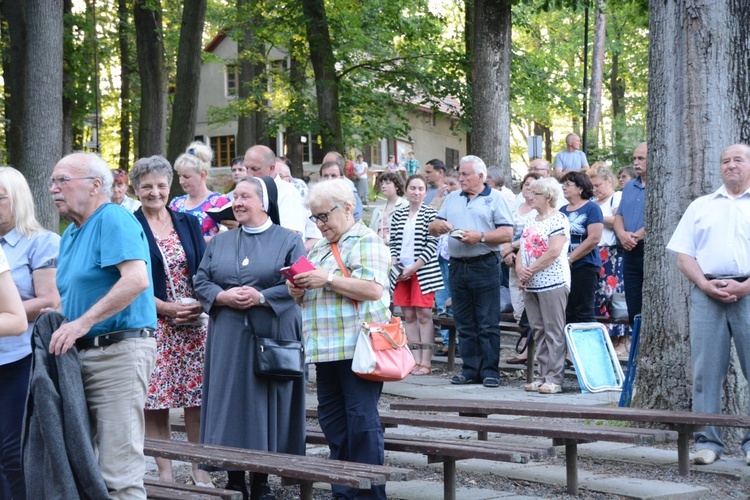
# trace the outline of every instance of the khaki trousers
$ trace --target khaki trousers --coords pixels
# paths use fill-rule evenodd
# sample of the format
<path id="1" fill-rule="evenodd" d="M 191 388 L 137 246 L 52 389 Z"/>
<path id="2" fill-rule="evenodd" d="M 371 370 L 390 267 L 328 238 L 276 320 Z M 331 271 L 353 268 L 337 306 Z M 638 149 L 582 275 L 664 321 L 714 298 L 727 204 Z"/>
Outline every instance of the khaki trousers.
<path id="1" fill-rule="evenodd" d="M 105 347 L 85 349 L 79 352 L 85 394 L 90 416 L 93 439 L 103 477 L 113 500 L 147 499 L 143 478 L 145 471 L 145 460 L 143 450 L 145 431 L 144 409 L 150 377 L 156 358 L 156 343 L 154 338 L 144 339 L 127 339 Z"/>

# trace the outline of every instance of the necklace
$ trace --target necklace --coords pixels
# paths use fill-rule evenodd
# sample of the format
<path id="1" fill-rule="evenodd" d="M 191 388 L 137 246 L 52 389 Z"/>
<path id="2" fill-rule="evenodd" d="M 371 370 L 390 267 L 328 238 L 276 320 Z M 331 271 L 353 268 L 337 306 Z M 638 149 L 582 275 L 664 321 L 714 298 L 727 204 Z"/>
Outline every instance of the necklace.
<path id="1" fill-rule="evenodd" d="M 151 228 L 152 232 L 157 239 L 163 239 L 163 233 L 167 225 L 171 219 L 170 217 L 167 217 L 164 223 L 159 231 L 154 231 L 154 229 L 151 223 L 151 220 L 149 220 L 149 225 Z"/>
<path id="2" fill-rule="evenodd" d="M 537 215 L 536 220 L 539 221 L 545 220 L 545 219 L 556 212 L 557 211 L 553 209 L 551 210 L 545 214 L 541 214 Z"/>

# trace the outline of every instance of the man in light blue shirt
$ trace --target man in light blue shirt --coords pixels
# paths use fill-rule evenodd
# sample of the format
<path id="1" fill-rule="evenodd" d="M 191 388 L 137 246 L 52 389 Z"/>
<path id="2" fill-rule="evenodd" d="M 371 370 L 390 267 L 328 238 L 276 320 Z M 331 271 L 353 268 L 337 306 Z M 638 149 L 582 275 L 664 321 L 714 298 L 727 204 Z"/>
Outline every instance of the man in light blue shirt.
<path id="1" fill-rule="evenodd" d="M 449 194 L 445 199 L 436 218 L 429 226 L 430 233 L 436 237 L 451 231 L 449 242 L 450 265 L 449 270 L 449 280 L 455 324 L 460 337 L 463 372 L 450 380 L 452 384 L 482 383 L 486 387 L 499 387 L 500 309 L 500 245 L 511 241 L 513 229 L 513 219 L 507 202 L 499 192 L 490 188 L 485 182 L 487 171 L 486 165 L 479 157 L 471 155 L 460 159 L 459 174 L 460 190 Z"/>
<path id="2" fill-rule="evenodd" d="M 571 133 L 566 136 L 566 149 L 557 155 L 554 162 L 555 176 L 559 179 L 566 173 L 570 171 L 583 171 L 588 170 L 589 166 L 587 159 L 584 152 L 580 150 L 581 144 L 581 140 L 577 134 Z"/>

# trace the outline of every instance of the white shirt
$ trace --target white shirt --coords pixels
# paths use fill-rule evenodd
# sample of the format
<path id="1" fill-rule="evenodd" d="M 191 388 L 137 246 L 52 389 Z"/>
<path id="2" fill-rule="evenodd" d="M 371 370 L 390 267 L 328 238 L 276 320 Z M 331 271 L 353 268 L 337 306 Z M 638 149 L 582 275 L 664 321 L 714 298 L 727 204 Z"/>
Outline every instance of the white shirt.
<path id="1" fill-rule="evenodd" d="M 2 273 L 10 270 L 8 262 L 4 252 L 3 251 L 1 247 L 0 249 L 0 274 Z"/>
<path id="2" fill-rule="evenodd" d="M 302 199 L 298 191 L 292 184 L 285 181 L 277 175 L 274 179 L 277 187 L 278 195 L 278 201 L 280 220 L 280 225 L 307 238 L 321 238 L 322 234 L 315 228 L 317 232 L 317 236 L 312 236 L 316 233 L 311 228 L 307 228 L 307 224 L 308 218 L 311 214 L 308 208 L 304 206 Z"/>
<path id="3" fill-rule="evenodd" d="M 613 216 L 619 206 L 622 195 L 622 191 L 615 191 L 603 204 L 599 204 L 603 217 Z M 605 226 L 603 229 L 601 238 L 598 246 L 607 247 L 611 247 L 617 245 L 617 238 L 614 230 Z"/>
<path id="4" fill-rule="evenodd" d="M 415 254 L 414 249 L 416 226 L 416 214 L 412 217 L 407 217 L 403 231 L 401 248 L 399 258 L 400 262 L 406 267 L 410 266 L 415 263 L 414 254 Z"/>
<path id="5" fill-rule="evenodd" d="M 140 201 L 131 198 L 125 195 L 120 205 L 129 210 L 131 213 L 137 211 L 142 205 Z"/>
<path id="6" fill-rule="evenodd" d="M 700 197 L 692 202 L 683 215 L 667 246 L 668 250 L 695 258 L 703 273 L 719 277 L 727 277 L 750 276 L 750 188 L 737 197 L 732 197 L 723 184 L 718 190 L 711 194 Z"/>

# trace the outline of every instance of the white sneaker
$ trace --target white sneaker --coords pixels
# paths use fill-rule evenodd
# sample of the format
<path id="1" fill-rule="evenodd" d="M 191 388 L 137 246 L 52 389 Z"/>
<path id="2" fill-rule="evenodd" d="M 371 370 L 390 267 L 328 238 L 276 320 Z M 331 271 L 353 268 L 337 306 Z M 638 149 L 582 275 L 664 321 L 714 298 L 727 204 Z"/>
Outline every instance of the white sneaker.
<path id="1" fill-rule="evenodd" d="M 701 449 L 694 454 L 693 463 L 700 465 L 707 465 L 711 464 L 719 458 L 717 454 L 713 450 L 707 449 Z"/>

